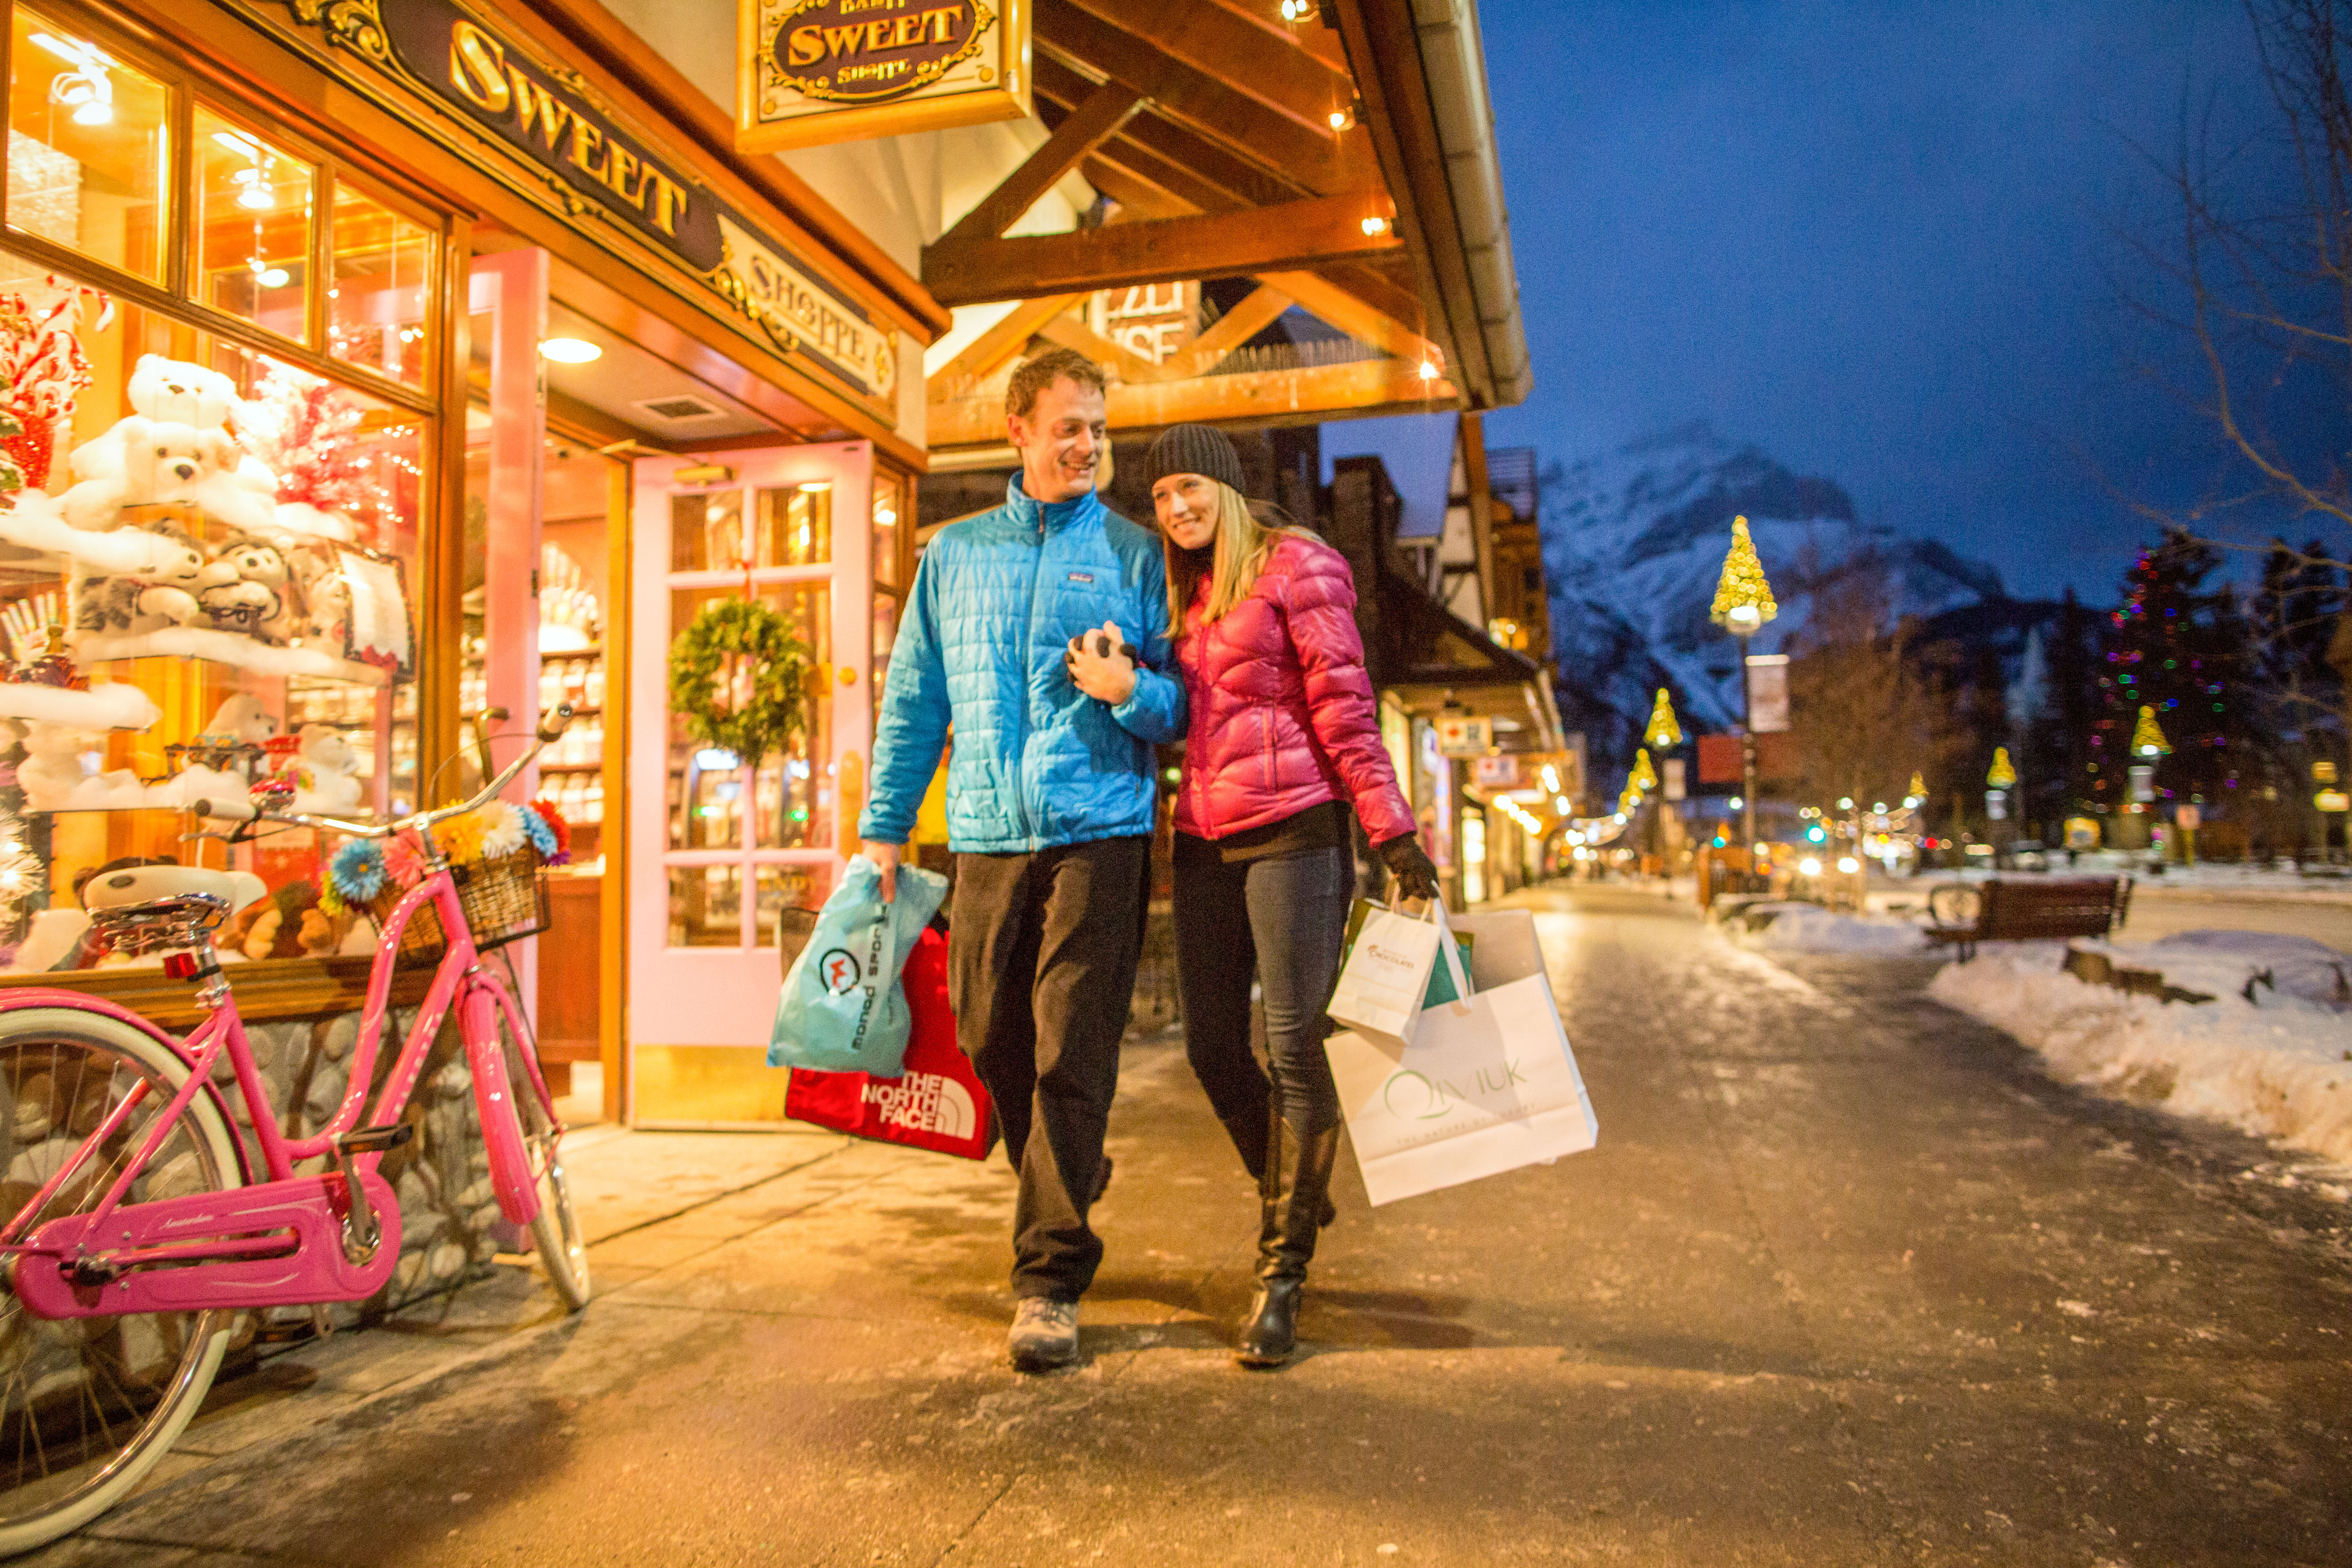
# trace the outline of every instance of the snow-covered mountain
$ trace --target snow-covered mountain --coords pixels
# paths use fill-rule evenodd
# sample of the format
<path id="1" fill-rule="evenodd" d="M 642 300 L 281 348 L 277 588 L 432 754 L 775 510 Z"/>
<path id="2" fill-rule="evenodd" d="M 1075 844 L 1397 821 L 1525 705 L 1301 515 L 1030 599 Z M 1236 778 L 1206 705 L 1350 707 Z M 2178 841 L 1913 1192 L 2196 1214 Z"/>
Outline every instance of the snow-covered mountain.
<path id="1" fill-rule="evenodd" d="M 1672 686 L 1688 718 L 1706 729 L 1727 728 L 1738 716 L 1738 644 L 1708 617 L 1734 516 L 1745 514 L 1780 610 L 1748 651 L 1776 652 L 1804 626 L 1815 587 L 1840 572 L 1880 570 L 1895 613 L 1927 616 L 2006 596 L 1997 571 L 1936 542 L 1897 536 L 1889 527 L 1860 521 L 1849 495 L 1832 479 L 1797 475 L 1751 446 L 1736 446 L 1697 420 L 1545 474 L 1541 519 L 1556 659 L 1566 688 L 1568 723 L 1586 728 L 1597 751 L 1613 755 L 1628 727 L 1637 732 L 1659 686 Z"/>

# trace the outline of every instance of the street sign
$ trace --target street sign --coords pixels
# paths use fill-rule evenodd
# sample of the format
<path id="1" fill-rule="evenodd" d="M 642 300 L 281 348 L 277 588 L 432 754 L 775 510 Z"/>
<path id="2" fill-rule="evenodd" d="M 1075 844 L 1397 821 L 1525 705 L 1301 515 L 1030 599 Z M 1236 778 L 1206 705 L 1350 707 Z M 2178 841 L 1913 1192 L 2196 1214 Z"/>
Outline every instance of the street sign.
<path id="1" fill-rule="evenodd" d="M 1474 784 L 1482 788 L 1508 790 L 1519 787 L 1522 783 L 1519 756 L 1509 754 L 1480 755 L 1473 758 L 1472 775 Z"/>
<path id="2" fill-rule="evenodd" d="M 1451 715 L 1439 717 L 1434 723 L 1441 755 L 1450 758 L 1473 758 L 1482 756 L 1493 750 L 1492 723 L 1488 718 L 1465 715 Z"/>
<path id="3" fill-rule="evenodd" d="M 1750 655 L 1746 659 L 1749 698 L 1749 729 L 1758 735 L 1784 732 L 1790 729 L 1787 655 Z"/>
<path id="4" fill-rule="evenodd" d="M 2311 769 L 2311 775 L 2315 783 L 2331 784 L 2337 782 L 2338 771 L 2336 763 L 2328 759 L 2313 762 Z"/>
<path id="5" fill-rule="evenodd" d="M 2183 829 L 2193 831 L 2201 826 L 2201 809 L 2196 805 L 2184 803 L 2176 807 L 2175 817 L 2177 825 Z"/>

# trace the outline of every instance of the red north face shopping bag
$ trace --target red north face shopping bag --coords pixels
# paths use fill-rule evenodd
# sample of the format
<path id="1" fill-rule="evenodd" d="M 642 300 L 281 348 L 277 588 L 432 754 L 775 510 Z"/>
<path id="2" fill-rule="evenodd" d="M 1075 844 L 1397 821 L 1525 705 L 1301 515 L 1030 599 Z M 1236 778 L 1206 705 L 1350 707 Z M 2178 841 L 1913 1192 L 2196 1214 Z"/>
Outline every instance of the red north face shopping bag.
<path id="1" fill-rule="evenodd" d="M 882 1079 L 861 1073 L 792 1069 L 784 1105 L 787 1117 L 866 1138 L 922 1148 L 973 1160 L 984 1160 L 995 1144 L 997 1132 L 990 1100 L 955 1040 L 955 1024 L 946 984 L 947 938 L 927 928 L 904 963 L 901 977 L 912 1020 L 902 1078 Z"/>

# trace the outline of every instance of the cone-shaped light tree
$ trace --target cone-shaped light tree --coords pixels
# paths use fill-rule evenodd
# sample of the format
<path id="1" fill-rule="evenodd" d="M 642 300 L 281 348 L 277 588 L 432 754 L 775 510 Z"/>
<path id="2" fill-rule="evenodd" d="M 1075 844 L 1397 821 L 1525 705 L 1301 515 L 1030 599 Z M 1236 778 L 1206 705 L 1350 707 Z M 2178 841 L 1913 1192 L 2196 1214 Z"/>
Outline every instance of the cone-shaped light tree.
<path id="1" fill-rule="evenodd" d="M 2134 756 L 2152 759 L 2158 756 L 2170 754 L 2173 750 L 2158 722 L 2153 706 L 2144 705 L 2139 708 L 2137 721 L 2130 743 L 2130 751 Z"/>
<path id="2" fill-rule="evenodd" d="M 1681 745 L 1684 734 L 1672 706 L 1667 688 L 1659 688 L 1656 693 L 1654 706 L 1643 737 L 1645 744 L 1664 751 L 1670 751 Z"/>
<path id="3" fill-rule="evenodd" d="M 1987 776 L 1987 784 L 1990 788 L 2002 790 L 2011 788 L 2017 782 L 2017 775 L 2006 747 L 1996 747 L 1993 760 Z"/>
<path id="4" fill-rule="evenodd" d="M 1637 757 L 1629 778 L 1629 786 L 1644 794 L 1657 787 L 1659 780 L 1648 750 L 1644 747 L 1637 752 Z"/>
<path id="5" fill-rule="evenodd" d="M 1752 855 L 1756 841 L 1755 809 L 1758 779 L 1756 742 L 1750 721 L 1750 683 L 1746 654 L 1747 640 L 1777 615 L 1777 605 L 1757 553 L 1745 515 L 1734 517 L 1732 543 L 1724 563 L 1711 610 L 1711 619 L 1740 639 L 1741 656 L 1738 670 L 1742 693 L 1743 812 L 1743 844 Z"/>

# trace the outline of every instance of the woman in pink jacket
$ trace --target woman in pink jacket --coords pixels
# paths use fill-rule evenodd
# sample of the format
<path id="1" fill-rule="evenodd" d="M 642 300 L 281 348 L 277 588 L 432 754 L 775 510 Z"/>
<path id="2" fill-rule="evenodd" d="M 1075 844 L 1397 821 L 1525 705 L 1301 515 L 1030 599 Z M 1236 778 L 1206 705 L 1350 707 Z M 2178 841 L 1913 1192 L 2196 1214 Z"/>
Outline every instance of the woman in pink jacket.
<path id="1" fill-rule="evenodd" d="M 1277 1366 L 1292 1353 L 1300 1289 L 1328 1206 L 1342 1113 L 1321 1044 L 1356 881 L 1349 820 L 1351 808 L 1406 897 L 1433 897 L 1437 882 L 1379 732 L 1375 698 L 1356 623 L 1354 582 L 1345 558 L 1313 533 L 1260 524 L 1243 498 L 1240 458 L 1226 437 L 1204 426 L 1175 426 L 1155 441 L 1147 466 L 1166 556 L 1171 627 L 1189 705 L 1186 755 L 1175 808 L 1174 915 L 1188 1058 L 1263 1194 L 1258 1291 L 1236 1352 L 1245 1366 Z M 1261 991 L 1271 1084 L 1251 1052 L 1252 979 Z"/>

